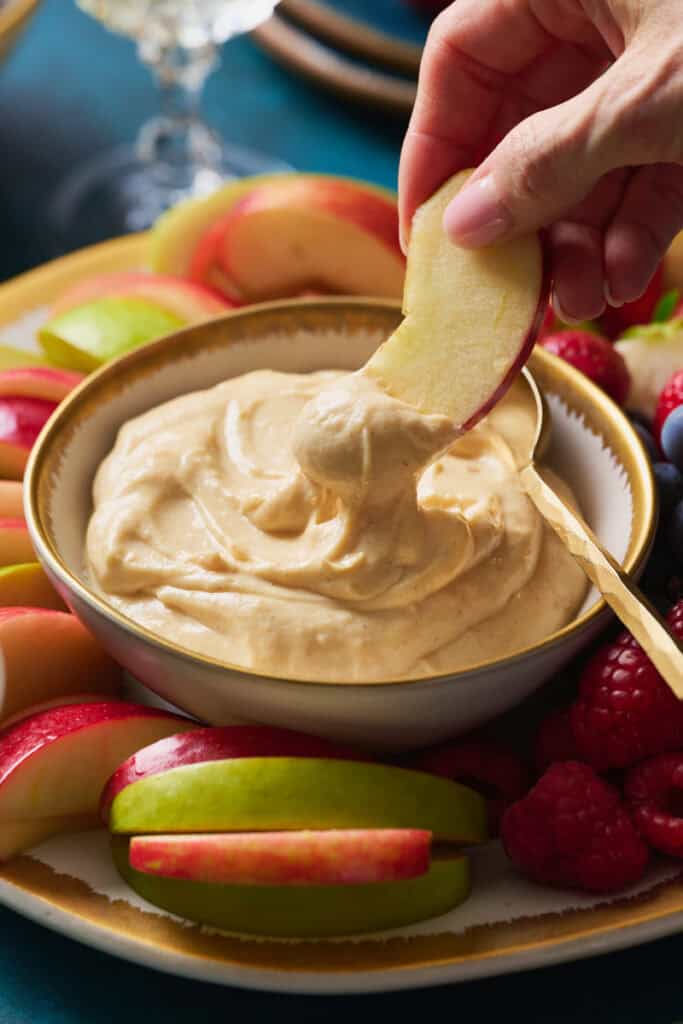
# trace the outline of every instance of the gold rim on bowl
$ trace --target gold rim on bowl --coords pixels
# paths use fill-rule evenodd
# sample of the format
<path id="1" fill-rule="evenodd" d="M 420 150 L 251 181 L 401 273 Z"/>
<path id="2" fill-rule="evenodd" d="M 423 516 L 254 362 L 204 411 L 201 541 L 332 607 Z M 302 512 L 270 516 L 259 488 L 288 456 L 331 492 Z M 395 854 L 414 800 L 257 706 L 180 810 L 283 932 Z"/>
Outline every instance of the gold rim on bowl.
<path id="1" fill-rule="evenodd" d="M 0 9 L 0 58 L 8 51 L 24 24 L 32 15 L 39 4 L 41 0 L 10 0 L 10 2 L 4 9 Z"/>
<path id="2" fill-rule="evenodd" d="M 24 489 L 26 518 L 38 555 L 62 583 L 99 614 L 133 634 L 188 661 L 246 675 L 314 686 L 393 686 L 444 681 L 520 664 L 531 656 L 550 647 L 592 623 L 607 609 L 601 597 L 592 607 L 549 636 L 510 655 L 480 663 L 455 672 L 404 679 L 390 679 L 345 683 L 266 674 L 243 666 L 220 661 L 178 645 L 149 630 L 114 609 L 75 576 L 64 562 L 53 539 L 48 502 L 53 471 L 79 424 L 89 418 L 92 411 L 126 388 L 126 380 L 145 378 L 179 358 L 282 331 L 282 317 L 296 311 L 297 327 L 312 330 L 331 327 L 391 332 L 401 318 L 400 306 L 393 300 L 333 297 L 318 299 L 296 299 L 258 304 L 179 331 L 116 359 L 89 376 L 59 406 L 46 425 L 33 448 L 26 468 Z M 541 390 L 563 390 L 571 394 L 571 407 L 591 424 L 599 410 L 600 435 L 628 473 L 633 495 L 633 522 L 623 567 L 629 573 L 638 572 L 650 551 L 657 525 L 657 496 L 649 457 L 627 417 L 603 390 L 563 360 L 537 346 L 529 364 Z"/>

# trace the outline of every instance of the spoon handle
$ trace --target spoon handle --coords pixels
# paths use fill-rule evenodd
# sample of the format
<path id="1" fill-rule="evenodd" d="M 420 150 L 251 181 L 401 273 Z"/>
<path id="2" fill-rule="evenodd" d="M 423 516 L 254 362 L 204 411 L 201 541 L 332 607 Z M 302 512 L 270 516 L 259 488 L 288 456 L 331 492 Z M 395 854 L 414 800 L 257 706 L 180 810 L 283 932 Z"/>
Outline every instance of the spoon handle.
<path id="1" fill-rule="evenodd" d="M 532 464 L 521 471 L 521 480 L 527 494 L 545 520 L 552 528 L 622 622 L 630 631 L 649 657 L 672 691 L 679 699 L 683 700 L 683 650 L 653 607 L 612 557 L 602 546 L 592 531 L 545 482 Z"/>

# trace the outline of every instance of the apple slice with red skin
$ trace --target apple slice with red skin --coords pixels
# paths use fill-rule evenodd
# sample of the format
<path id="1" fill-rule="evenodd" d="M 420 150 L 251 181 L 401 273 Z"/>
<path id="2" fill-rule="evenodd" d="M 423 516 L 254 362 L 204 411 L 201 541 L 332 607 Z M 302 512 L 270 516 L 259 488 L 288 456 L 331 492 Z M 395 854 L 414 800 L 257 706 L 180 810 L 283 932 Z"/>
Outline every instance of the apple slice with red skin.
<path id="1" fill-rule="evenodd" d="M 115 696 L 119 693 L 122 682 L 122 670 L 104 651 L 100 645 L 73 614 L 36 607 L 0 607 L 0 721 L 35 704 L 79 692 Z"/>
<path id="2" fill-rule="evenodd" d="M 10 481 L 0 480 L 0 516 L 7 518 L 23 518 L 24 514 L 23 495 L 23 484 L 19 481 Z"/>
<path id="3" fill-rule="evenodd" d="M 215 884 L 246 885 L 352 885 L 396 881 L 420 876 L 428 872 L 430 860 L 431 832 L 415 829 L 332 829 L 316 831 L 138 836 L 132 838 L 129 850 L 129 863 L 134 870 L 163 877 Z"/>
<path id="4" fill-rule="evenodd" d="M 28 850 L 51 837 L 60 834 L 72 834 L 97 828 L 100 824 L 95 814 L 66 816 L 52 816 L 34 820 L 18 821 L 1 821 L 0 826 L 0 862 L 7 860 L 24 850 Z"/>
<path id="5" fill-rule="evenodd" d="M 225 314 L 233 305 L 224 296 L 212 289 L 177 276 L 140 271 L 123 271 L 99 275 L 81 280 L 62 294 L 52 308 L 52 316 L 56 317 L 77 306 L 105 297 L 132 297 L 145 298 L 190 323 Z"/>
<path id="6" fill-rule="evenodd" d="M 56 407 L 57 403 L 40 398 L 13 395 L 0 397 L 0 476 L 12 479 L 21 479 L 32 447 L 43 426 Z"/>
<path id="7" fill-rule="evenodd" d="M 69 693 L 50 700 L 41 701 L 25 707 L 6 718 L 3 717 L 0 726 L 4 730 L 28 717 L 55 708 L 73 704 L 101 703 L 112 700 L 112 694 L 85 693 Z"/>
<path id="8" fill-rule="evenodd" d="M 25 606 L 66 611 L 66 605 L 52 585 L 38 562 L 29 562 L 0 567 L 0 608 Z"/>
<path id="9" fill-rule="evenodd" d="M 100 805 L 100 815 L 104 823 L 108 823 L 111 804 L 117 794 L 127 786 L 140 780 L 178 767 L 225 759 L 274 756 L 291 757 L 333 758 L 339 760 L 374 761 L 373 757 L 346 746 L 314 736 L 290 730 L 267 726 L 237 725 L 232 726 L 196 728 L 182 734 L 165 738 L 135 753 L 118 767 L 103 790 Z"/>
<path id="10" fill-rule="evenodd" d="M 35 554 L 24 518 L 0 516 L 0 567 L 5 567 L 13 564 L 30 562 L 35 558 Z"/>
<path id="11" fill-rule="evenodd" d="M 14 844 L 8 841 L 3 844 L 3 855 L 9 857 L 23 849 L 27 834 L 46 836 L 63 830 L 66 819 L 95 819 L 102 786 L 117 765 L 137 749 L 164 736 L 190 728 L 193 722 L 161 710 L 119 701 L 106 701 L 65 705 L 22 718 L 19 722 L 0 731 L 0 835 L 6 823 L 9 830 L 22 823 L 28 823 L 25 831 L 18 829 Z M 28 824 L 36 825 L 33 833 Z"/>
<path id="12" fill-rule="evenodd" d="M 465 431 L 475 425 L 503 396 L 529 356 L 546 311 L 549 285 L 547 263 L 539 235 L 534 234 L 478 250 L 467 250 L 452 244 L 442 229 L 445 208 L 464 185 L 471 172 L 465 170 L 451 179 L 415 213 L 412 225 L 403 305 L 405 319 L 361 371 L 376 378 L 386 392 L 426 413 L 442 413 Z"/>
<path id="13" fill-rule="evenodd" d="M 22 396 L 36 398 L 58 403 L 68 395 L 84 378 L 83 374 L 50 367 L 25 367 L 0 371 L 0 397 L 13 396 Z"/>
<path id="14" fill-rule="evenodd" d="M 195 282 L 213 284 L 246 302 L 292 296 L 311 290 L 326 293 L 358 294 L 399 297 L 403 286 L 405 263 L 399 242 L 396 202 L 361 184 L 341 179 L 292 175 L 265 182 L 237 200 L 227 214 L 212 224 L 200 239 L 193 252 L 188 276 Z"/>

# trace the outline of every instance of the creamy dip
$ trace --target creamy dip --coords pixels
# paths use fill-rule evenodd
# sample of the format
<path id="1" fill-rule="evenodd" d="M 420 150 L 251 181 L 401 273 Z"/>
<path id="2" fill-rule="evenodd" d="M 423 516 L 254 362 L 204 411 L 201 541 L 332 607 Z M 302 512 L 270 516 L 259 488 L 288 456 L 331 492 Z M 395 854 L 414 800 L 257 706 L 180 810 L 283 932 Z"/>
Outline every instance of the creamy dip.
<path id="1" fill-rule="evenodd" d="M 460 437 L 446 417 L 425 415 L 386 394 L 364 375 L 331 371 L 303 374 L 256 371 L 164 404 L 124 424 L 94 483 L 94 510 L 87 533 L 87 564 L 94 584 L 113 606 L 150 630 L 182 646 L 231 664 L 278 676 L 358 682 L 446 673 L 516 651 L 548 635 L 572 619 L 586 592 L 585 577 L 522 491 L 513 455 L 516 437 L 528 428 L 522 408 L 506 399 L 475 429 Z M 551 483 L 568 499 L 567 487 L 553 476 Z"/>

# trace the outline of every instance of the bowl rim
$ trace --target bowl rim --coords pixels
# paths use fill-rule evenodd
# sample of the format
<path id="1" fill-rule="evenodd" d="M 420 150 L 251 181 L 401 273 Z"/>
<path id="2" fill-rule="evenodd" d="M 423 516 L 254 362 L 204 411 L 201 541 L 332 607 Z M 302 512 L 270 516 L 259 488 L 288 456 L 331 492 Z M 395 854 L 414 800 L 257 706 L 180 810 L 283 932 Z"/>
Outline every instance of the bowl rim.
<path id="1" fill-rule="evenodd" d="M 328 297 L 286 299 L 254 304 L 179 330 L 112 360 L 86 377 L 59 405 L 42 430 L 31 451 L 24 474 L 24 510 L 29 531 L 38 557 L 71 593 L 108 621 L 140 639 L 189 662 L 258 679 L 310 686 L 368 688 L 453 682 L 487 672 L 509 669 L 552 647 L 597 621 L 608 608 L 602 596 L 588 609 L 548 636 L 513 653 L 450 672 L 400 679 L 394 678 L 347 682 L 304 678 L 267 673 L 217 659 L 177 644 L 150 630 L 120 612 L 82 582 L 67 566 L 52 540 L 41 515 L 39 497 L 41 474 L 55 440 L 92 392 L 138 363 L 150 363 L 165 350 L 176 348 L 179 355 L 183 346 L 208 327 L 238 320 L 260 319 L 263 315 L 295 310 L 315 312 L 315 308 L 367 310 L 370 316 L 380 311 L 401 317 L 400 303 L 391 299 L 334 296 Z M 634 516 L 635 533 L 631 536 L 623 568 L 629 574 L 638 570 L 646 559 L 654 539 L 658 517 L 657 493 L 650 459 L 638 435 L 625 414 L 601 388 L 564 360 L 537 346 L 532 357 L 578 392 L 585 404 L 597 406 L 601 415 L 632 452 L 637 470 L 634 504 L 639 500 L 642 509 L 640 516 Z"/>

